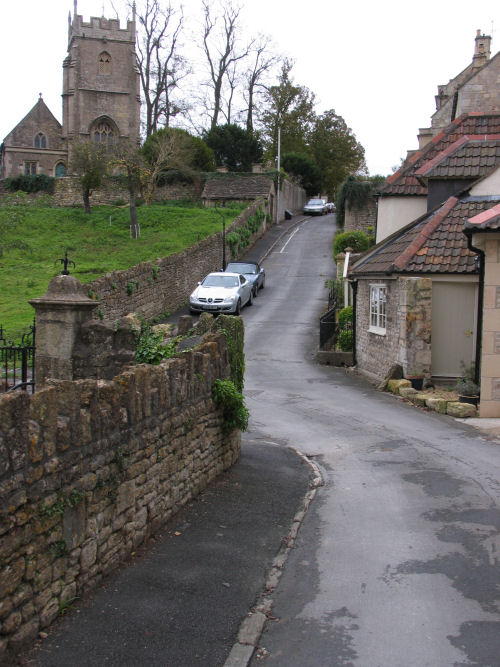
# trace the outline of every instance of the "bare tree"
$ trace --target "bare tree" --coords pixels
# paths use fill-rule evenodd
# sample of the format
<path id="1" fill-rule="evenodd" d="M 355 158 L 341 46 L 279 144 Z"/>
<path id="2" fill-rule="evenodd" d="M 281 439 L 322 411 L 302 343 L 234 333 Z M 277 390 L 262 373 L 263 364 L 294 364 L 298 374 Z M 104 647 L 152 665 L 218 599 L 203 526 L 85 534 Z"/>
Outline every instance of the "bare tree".
<path id="1" fill-rule="evenodd" d="M 256 105 L 256 95 L 259 89 L 265 89 L 262 79 L 273 67 L 281 61 L 280 57 L 270 53 L 271 38 L 267 36 L 259 35 L 258 39 L 255 43 L 250 55 L 252 62 L 246 73 L 246 99 L 247 103 L 246 126 L 247 131 L 253 134 L 254 125 L 253 118 Z"/>
<path id="2" fill-rule="evenodd" d="M 145 133 L 148 138 L 161 124 L 169 126 L 172 118 L 185 112 L 188 106 L 185 101 L 177 99 L 175 94 L 178 90 L 180 81 L 190 72 L 187 62 L 180 53 L 180 38 L 182 33 L 184 17 L 182 11 L 174 9 L 170 3 L 165 6 L 158 0 L 142 0 L 136 11 L 137 20 L 139 25 L 139 37 L 137 43 L 137 63 L 139 70 L 145 109 Z"/>
<path id="3" fill-rule="evenodd" d="M 240 50 L 238 43 L 239 24 L 238 20 L 241 8 L 233 6 L 230 1 L 225 1 L 220 5 L 222 12 L 222 17 L 214 16 L 214 8 L 209 0 L 203 0 L 204 23 L 203 34 L 203 49 L 208 66 L 209 74 L 209 85 L 211 89 L 212 99 L 210 129 L 214 129 L 217 125 L 223 102 L 224 82 L 228 82 L 229 88 L 228 103 L 226 117 L 231 115 L 231 108 L 236 80 L 236 64 L 246 58 L 253 45 L 254 40 Z M 217 24 L 221 18 L 221 29 L 217 34 Z"/>
<path id="4" fill-rule="evenodd" d="M 140 238 L 140 225 L 138 220 L 136 207 L 137 197 L 140 192 L 142 184 L 146 176 L 147 169 L 142 152 L 135 142 L 123 140 L 117 143 L 113 148 L 113 157 L 110 163 L 110 167 L 118 169 L 125 175 L 129 197 L 130 225 L 130 233 L 132 238 L 136 239 Z"/>

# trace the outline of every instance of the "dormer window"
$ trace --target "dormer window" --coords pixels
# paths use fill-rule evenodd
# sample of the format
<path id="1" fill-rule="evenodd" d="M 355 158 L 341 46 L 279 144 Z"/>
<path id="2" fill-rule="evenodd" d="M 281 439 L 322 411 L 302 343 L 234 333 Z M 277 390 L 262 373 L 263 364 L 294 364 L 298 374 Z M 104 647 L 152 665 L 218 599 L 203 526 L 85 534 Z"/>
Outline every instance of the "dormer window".
<path id="1" fill-rule="evenodd" d="M 99 56 L 98 65 L 98 73 L 102 75 L 107 75 L 111 74 L 111 58 L 110 54 L 106 52 L 102 52 Z"/>
<path id="2" fill-rule="evenodd" d="M 41 132 L 39 132 L 35 137 L 34 144 L 35 148 L 42 149 L 46 149 L 47 145 L 47 143 L 46 136 Z"/>

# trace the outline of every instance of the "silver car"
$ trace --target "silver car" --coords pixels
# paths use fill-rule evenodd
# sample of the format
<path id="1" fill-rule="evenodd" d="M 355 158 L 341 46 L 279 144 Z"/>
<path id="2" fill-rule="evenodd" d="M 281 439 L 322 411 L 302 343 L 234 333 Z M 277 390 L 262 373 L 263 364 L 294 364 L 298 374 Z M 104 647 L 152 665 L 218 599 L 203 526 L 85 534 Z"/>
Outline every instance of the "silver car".
<path id="1" fill-rule="evenodd" d="M 242 275 L 237 273 L 215 272 L 207 275 L 199 284 L 189 298 L 190 313 L 210 312 L 215 313 L 225 313 L 239 315 L 242 307 L 246 305 L 252 305 L 253 299 L 253 284 Z"/>
<path id="2" fill-rule="evenodd" d="M 316 198 L 312 198 L 314 199 L 310 199 L 304 207 L 304 215 L 323 215 L 327 213 L 327 208 L 326 203 L 324 199 Z"/>

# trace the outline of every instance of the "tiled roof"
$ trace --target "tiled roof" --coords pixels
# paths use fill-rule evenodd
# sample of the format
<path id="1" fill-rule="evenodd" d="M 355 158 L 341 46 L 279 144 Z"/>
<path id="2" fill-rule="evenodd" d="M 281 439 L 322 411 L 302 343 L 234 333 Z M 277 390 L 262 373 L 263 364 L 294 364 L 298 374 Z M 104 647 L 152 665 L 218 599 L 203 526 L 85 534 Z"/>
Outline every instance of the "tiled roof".
<path id="1" fill-rule="evenodd" d="M 207 180 L 202 195 L 202 199 L 215 200 L 252 200 L 261 197 L 268 196 L 272 189 L 273 181 L 269 177 L 261 175 L 236 175 L 229 174 L 226 176 L 220 176 Z"/>
<path id="2" fill-rule="evenodd" d="M 382 196 L 389 195 L 427 195 L 427 187 L 418 180 L 416 173 L 424 164 L 429 163 L 441 153 L 447 149 L 460 139 L 466 136 L 479 140 L 479 136 L 486 140 L 488 135 L 500 135 L 500 114 L 469 113 L 456 118 L 449 126 L 440 132 L 423 148 L 417 151 L 409 158 L 405 162 L 400 169 L 389 177 L 381 187 L 379 191 Z"/>
<path id="3" fill-rule="evenodd" d="M 426 163 L 416 171 L 416 175 L 428 178 L 476 178 L 486 175 L 494 167 L 500 164 L 500 135 L 487 135 L 488 139 L 464 136 L 432 160 Z"/>
<path id="4" fill-rule="evenodd" d="M 381 242 L 356 262 L 351 271 L 351 275 L 358 276 L 381 273 L 416 274 L 457 273 L 473 274 L 478 272 L 475 262 L 475 253 L 467 248 L 467 239 L 463 232 L 465 221 L 498 206 L 498 201 L 487 197 L 482 199 L 469 197 L 460 200 L 451 196 L 444 204 Z"/>
<path id="5" fill-rule="evenodd" d="M 465 225 L 465 231 L 468 233 L 482 231 L 498 231 L 500 228 L 500 203 L 487 210 L 468 219 Z"/>

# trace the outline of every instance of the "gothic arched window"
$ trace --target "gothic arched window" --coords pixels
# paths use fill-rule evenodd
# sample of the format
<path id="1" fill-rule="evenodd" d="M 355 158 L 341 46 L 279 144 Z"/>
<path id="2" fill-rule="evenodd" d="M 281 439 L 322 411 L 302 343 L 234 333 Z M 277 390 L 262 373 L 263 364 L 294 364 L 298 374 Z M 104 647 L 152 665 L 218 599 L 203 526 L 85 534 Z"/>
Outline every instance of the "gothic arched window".
<path id="1" fill-rule="evenodd" d="M 105 121 L 100 121 L 95 127 L 92 134 L 95 143 L 101 143 L 112 144 L 114 140 L 114 134 L 113 129 L 109 123 Z"/>
<path id="2" fill-rule="evenodd" d="M 65 177 L 66 175 L 66 168 L 63 162 L 58 162 L 55 168 L 55 177 L 59 178 L 60 177 Z"/>
<path id="3" fill-rule="evenodd" d="M 110 54 L 106 52 L 102 52 L 99 56 L 98 63 L 98 73 L 100 74 L 107 75 L 111 74 L 111 58 Z"/>
<path id="4" fill-rule="evenodd" d="M 34 143 L 35 148 L 44 149 L 47 147 L 47 143 L 46 136 L 41 132 L 40 132 L 35 136 Z"/>

